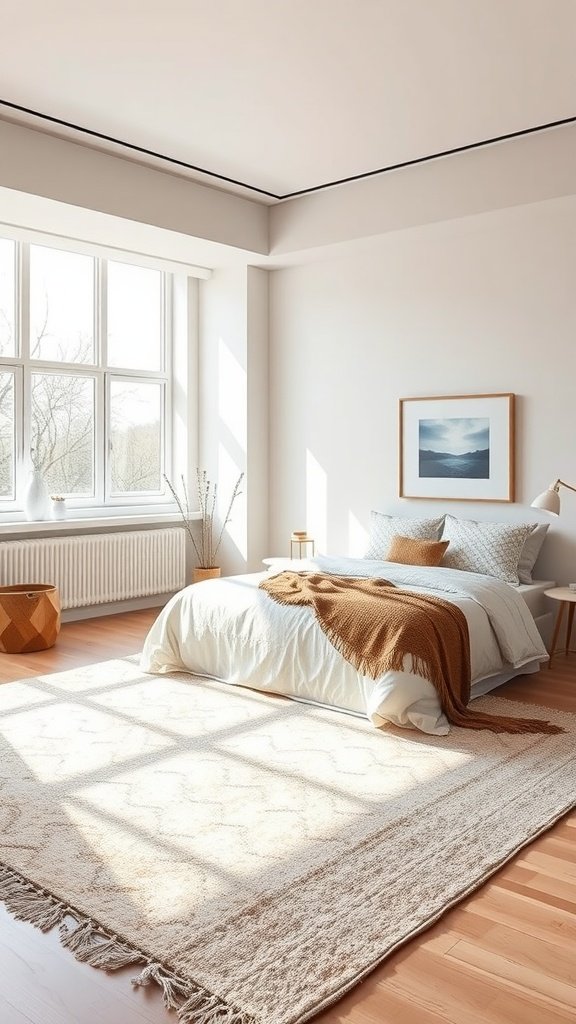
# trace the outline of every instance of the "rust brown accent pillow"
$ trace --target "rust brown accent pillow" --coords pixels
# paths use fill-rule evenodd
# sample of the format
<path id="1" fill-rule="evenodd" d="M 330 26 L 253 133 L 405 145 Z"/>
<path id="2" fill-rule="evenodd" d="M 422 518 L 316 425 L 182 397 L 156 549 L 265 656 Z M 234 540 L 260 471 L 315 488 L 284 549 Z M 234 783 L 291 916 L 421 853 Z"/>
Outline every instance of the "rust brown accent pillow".
<path id="1" fill-rule="evenodd" d="M 428 566 L 439 566 L 450 541 L 440 541 L 421 539 L 416 539 L 399 535 L 394 535 L 385 560 L 387 561 L 409 565 Z"/>

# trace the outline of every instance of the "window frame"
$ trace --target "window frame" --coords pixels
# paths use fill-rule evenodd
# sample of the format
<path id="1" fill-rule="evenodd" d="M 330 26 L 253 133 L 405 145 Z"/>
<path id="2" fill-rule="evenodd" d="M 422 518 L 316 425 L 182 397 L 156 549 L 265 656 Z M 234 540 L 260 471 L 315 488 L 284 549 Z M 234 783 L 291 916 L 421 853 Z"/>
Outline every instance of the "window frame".
<path id="1" fill-rule="evenodd" d="M 15 356 L 0 356 L 0 371 L 9 370 L 15 373 L 15 494 L 13 499 L 0 498 L 0 522 L 23 518 L 25 490 L 31 466 L 29 457 L 32 425 L 31 408 L 31 381 L 33 373 L 71 374 L 94 379 L 94 496 L 66 497 L 67 507 L 85 516 L 91 509 L 98 515 L 118 515 L 119 510 L 142 512 L 144 507 L 151 512 L 172 510 L 174 503 L 162 476 L 172 472 L 173 358 L 172 273 L 159 267 L 151 268 L 148 262 L 139 263 L 136 254 L 132 262 L 129 253 L 100 255 L 90 245 L 84 252 L 71 240 L 69 249 L 65 239 L 58 239 L 52 244 L 29 233 L 26 240 L 6 234 L 0 229 L 0 234 L 13 242 L 15 247 Z M 32 244 L 90 256 L 94 262 L 94 299 L 93 304 L 94 362 L 74 363 L 30 358 L 30 248 Z M 111 430 L 109 393 L 110 382 L 115 378 L 161 384 L 162 406 L 160 452 L 162 491 L 128 493 L 112 495 L 107 456 Z M 107 366 L 107 265 L 111 261 L 157 270 L 161 276 L 161 369 L 151 371 Z"/>

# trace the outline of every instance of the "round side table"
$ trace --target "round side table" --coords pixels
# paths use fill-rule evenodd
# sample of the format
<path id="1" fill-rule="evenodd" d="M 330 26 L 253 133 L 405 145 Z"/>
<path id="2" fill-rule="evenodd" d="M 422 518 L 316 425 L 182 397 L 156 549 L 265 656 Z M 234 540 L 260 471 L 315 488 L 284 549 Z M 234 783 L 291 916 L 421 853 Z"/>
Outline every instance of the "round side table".
<path id="1" fill-rule="evenodd" d="M 570 653 L 570 643 L 575 610 L 576 608 L 576 590 L 572 590 L 568 587 L 559 587 L 544 591 L 546 596 L 560 602 L 557 615 L 549 657 L 549 668 L 552 668 L 552 661 L 556 651 L 556 647 L 563 619 L 567 608 L 568 608 L 568 616 L 566 632 L 566 637 L 565 654 Z"/>

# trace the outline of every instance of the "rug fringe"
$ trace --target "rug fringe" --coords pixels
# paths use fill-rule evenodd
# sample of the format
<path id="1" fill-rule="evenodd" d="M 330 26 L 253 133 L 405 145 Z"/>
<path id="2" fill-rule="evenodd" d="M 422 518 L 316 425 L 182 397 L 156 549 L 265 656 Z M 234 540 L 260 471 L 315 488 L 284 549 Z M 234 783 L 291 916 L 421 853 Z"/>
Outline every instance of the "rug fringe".
<path id="1" fill-rule="evenodd" d="M 164 1006 L 168 1009 L 180 1009 L 183 1000 L 190 998 L 192 987 L 190 983 L 185 981 L 176 975 L 168 971 L 159 963 L 149 963 L 143 969 L 139 975 L 131 980 L 133 987 L 147 986 L 153 981 L 162 989 Z"/>
<path id="2" fill-rule="evenodd" d="M 141 953 L 122 941 L 116 936 L 107 934 L 90 920 L 77 921 L 76 927 L 71 929 L 65 921 L 60 924 L 60 934 L 62 945 L 73 953 L 77 959 L 99 969 L 114 970 L 131 964 L 140 963 L 145 959 Z"/>
<path id="3" fill-rule="evenodd" d="M 179 1024 L 257 1024 L 255 1018 L 224 1003 L 216 996 L 212 995 L 206 991 L 199 989 L 178 1009 L 178 1016 Z"/>
<path id="4" fill-rule="evenodd" d="M 256 1020 L 205 990 L 192 981 L 187 981 L 122 940 L 115 934 L 107 932 L 96 923 L 7 866 L 0 864 L 0 899 L 16 919 L 28 922 L 45 932 L 58 925 L 62 945 L 79 960 L 99 969 L 113 970 L 132 964 L 144 964 L 142 971 L 132 982 L 135 987 L 146 986 L 153 982 L 161 987 L 165 1008 L 178 1011 L 179 1024 L 257 1024 Z"/>
<path id="5" fill-rule="evenodd" d="M 31 884 L 8 868 L 0 865 L 0 898 L 4 903 L 8 911 L 18 920 L 29 922 L 44 932 L 48 931 L 61 922 L 65 916 L 67 908 L 63 903 L 41 889 Z"/>

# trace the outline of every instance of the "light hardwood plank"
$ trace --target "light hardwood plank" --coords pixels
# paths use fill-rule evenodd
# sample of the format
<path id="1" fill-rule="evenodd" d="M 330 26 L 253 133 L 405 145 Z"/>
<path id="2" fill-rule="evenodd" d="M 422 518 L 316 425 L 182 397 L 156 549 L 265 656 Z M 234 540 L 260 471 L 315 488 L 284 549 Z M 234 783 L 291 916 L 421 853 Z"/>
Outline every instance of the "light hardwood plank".
<path id="1" fill-rule="evenodd" d="M 495 937 L 487 949 L 477 942 L 471 943 L 463 940 L 455 944 L 448 953 L 448 958 L 467 965 L 477 974 L 485 978 L 497 977 L 509 990 L 521 992 L 533 1000 L 536 994 L 543 1005 L 552 1007 L 559 1012 L 569 1006 L 576 1007 L 576 985 L 569 983 L 573 977 L 573 962 L 571 961 L 568 982 L 559 976 L 552 961 L 546 962 L 545 950 L 541 961 L 535 956 L 530 957 L 528 963 L 522 961 L 522 955 L 519 949 L 526 943 L 516 940 L 513 946 L 503 947 L 497 952 L 494 947 Z M 555 947 L 557 956 L 560 960 L 560 951 Z"/>
<path id="2" fill-rule="evenodd" d="M 506 877 L 508 883 L 513 883 L 522 887 L 526 895 L 533 891 L 534 898 L 538 898 L 566 910 L 571 913 L 576 913 L 576 885 L 568 882 L 563 878 L 559 879 L 543 873 L 528 869 L 522 866 L 522 861 L 518 859 L 508 871 Z M 552 897 L 552 901 L 546 899 Z"/>

